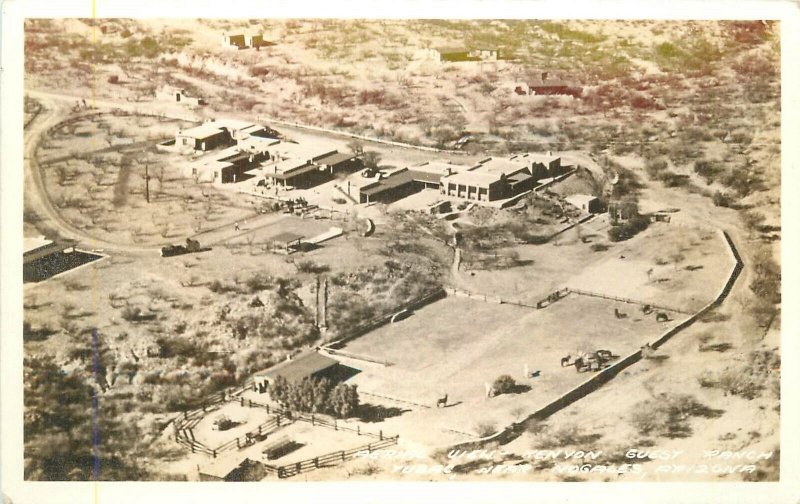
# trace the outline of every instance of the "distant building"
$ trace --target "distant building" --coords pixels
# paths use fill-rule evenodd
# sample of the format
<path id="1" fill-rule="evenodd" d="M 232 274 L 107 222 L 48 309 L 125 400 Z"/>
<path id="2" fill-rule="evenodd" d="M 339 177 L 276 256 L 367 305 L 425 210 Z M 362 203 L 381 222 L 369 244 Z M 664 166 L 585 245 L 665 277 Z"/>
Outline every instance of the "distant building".
<path id="1" fill-rule="evenodd" d="M 511 156 L 509 160 L 516 163 L 519 163 L 529 168 L 533 180 L 537 182 L 542 180 L 556 177 L 565 173 L 567 169 L 562 165 L 560 156 L 555 156 L 549 151 L 545 154 L 533 154 L 529 153 Z"/>
<path id="2" fill-rule="evenodd" d="M 440 191 L 444 195 L 484 202 L 488 202 L 507 198 L 533 188 L 534 180 L 530 168 L 526 163 L 516 162 L 511 159 L 487 158 L 468 169 L 441 178 Z"/>
<path id="3" fill-rule="evenodd" d="M 314 350 L 308 350 L 296 356 L 279 363 L 269 369 L 255 374 L 253 378 L 256 390 L 262 393 L 266 392 L 268 385 L 280 376 L 290 382 L 298 382 L 305 378 L 319 379 L 326 378 L 336 382 L 340 377 L 340 365 L 338 361 Z"/>
<path id="4" fill-rule="evenodd" d="M 602 204 L 599 198 L 591 195 L 581 194 L 575 194 L 564 198 L 568 203 L 585 212 L 590 213 L 598 213 L 602 212 Z"/>
<path id="5" fill-rule="evenodd" d="M 349 173 L 358 169 L 362 166 L 361 160 L 354 155 L 341 153 L 336 150 L 320 149 L 315 151 L 295 144 L 280 144 L 275 151 L 275 164 L 265 165 L 260 172 L 270 184 L 287 188 L 290 187 L 303 189 L 312 187 L 331 180 L 337 173 Z"/>
<path id="6" fill-rule="evenodd" d="M 202 98 L 193 97 L 188 95 L 185 90 L 168 86 L 164 86 L 155 92 L 156 99 L 185 104 L 191 106 L 201 106 L 206 104 Z"/>
<path id="7" fill-rule="evenodd" d="M 229 146 L 239 141 L 247 139 L 252 136 L 267 138 L 267 132 L 264 126 L 243 121 L 230 119 L 208 121 L 199 126 L 185 130 L 179 130 L 175 139 L 175 147 L 180 150 L 187 148 L 200 151 L 207 151 L 222 146 Z"/>
<path id="8" fill-rule="evenodd" d="M 575 97 L 580 97 L 583 91 L 581 87 L 559 79 L 550 79 L 548 72 L 542 72 L 541 79 L 528 84 L 528 93 L 531 95 L 567 95 Z"/>
<path id="9" fill-rule="evenodd" d="M 232 33 L 224 33 L 222 39 L 222 45 L 225 47 L 235 47 L 238 49 L 243 49 L 255 47 L 260 47 L 263 43 L 263 34 Z"/>

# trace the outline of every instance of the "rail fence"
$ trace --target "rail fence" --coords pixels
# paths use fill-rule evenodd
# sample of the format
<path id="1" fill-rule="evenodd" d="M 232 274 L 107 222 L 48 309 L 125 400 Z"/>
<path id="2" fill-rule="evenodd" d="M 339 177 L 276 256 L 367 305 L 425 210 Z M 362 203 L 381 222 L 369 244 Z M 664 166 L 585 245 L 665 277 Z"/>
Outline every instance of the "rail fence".
<path id="1" fill-rule="evenodd" d="M 469 291 L 453 287 L 446 287 L 445 290 L 448 295 L 452 295 L 458 297 L 465 297 L 481 301 L 499 304 L 506 304 L 535 309 L 541 309 L 567 296 L 571 290 L 567 288 L 559 289 L 555 291 L 533 304 L 527 303 L 517 300 L 513 300 L 502 298 L 498 296 L 491 296 L 484 294 Z"/>
<path id="2" fill-rule="evenodd" d="M 448 448 L 451 449 L 472 449 L 484 446 L 488 443 L 497 443 L 504 444 L 514 439 L 531 426 L 590 394 L 612 379 L 625 369 L 643 358 L 642 350 L 639 349 L 592 376 L 574 388 L 533 413 L 521 421 L 514 423 L 495 434 L 481 439 L 459 443 Z M 704 315 L 714 308 L 722 304 L 730 293 L 744 266 L 743 262 L 730 236 L 724 231 L 720 230 L 734 263 L 726 281 L 716 298 L 700 310 L 690 315 L 678 324 L 664 332 L 660 337 L 649 344 L 653 348 L 658 348 L 674 336 L 691 325 Z"/>
<path id="3" fill-rule="evenodd" d="M 347 450 L 342 450 L 294 463 L 278 466 L 267 464 L 263 464 L 268 474 L 272 474 L 282 479 L 291 477 L 305 472 L 309 472 L 320 468 L 335 466 L 355 457 L 360 453 L 366 452 L 368 453 L 397 444 L 399 436 L 387 437 L 387 438 L 354 448 Z"/>
<path id="4" fill-rule="evenodd" d="M 431 292 L 418 297 L 417 298 L 397 307 L 390 313 L 382 315 L 352 328 L 347 331 L 338 339 L 324 345 L 323 350 L 338 350 L 343 347 L 346 343 L 390 322 L 394 316 L 403 311 L 411 311 L 446 297 L 445 289 L 439 288 Z"/>
<path id="5" fill-rule="evenodd" d="M 345 431 L 355 433 L 359 436 L 366 436 L 381 440 L 387 439 L 382 430 L 377 433 L 366 431 L 362 431 L 360 425 L 356 424 L 355 428 L 337 421 L 337 419 L 319 415 L 288 411 L 281 408 L 262 403 L 248 399 L 240 398 L 241 405 L 253 408 L 263 408 L 269 414 L 293 421 L 300 421 L 308 423 L 314 426 L 318 426 L 332 429 L 336 431 Z"/>
<path id="6" fill-rule="evenodd" d="M 691 312 L 679 309 L 633 299 L 614 296 L 572 288 L 568 288 L 569 291 L 580 295 L 600 298 L 622 302 L 629 304 L 633 304 L 643 306 L 648 306 L 648 305 L 654 309 L 658 309 L 668 311 L 689 315 L 693 313 Z"/>

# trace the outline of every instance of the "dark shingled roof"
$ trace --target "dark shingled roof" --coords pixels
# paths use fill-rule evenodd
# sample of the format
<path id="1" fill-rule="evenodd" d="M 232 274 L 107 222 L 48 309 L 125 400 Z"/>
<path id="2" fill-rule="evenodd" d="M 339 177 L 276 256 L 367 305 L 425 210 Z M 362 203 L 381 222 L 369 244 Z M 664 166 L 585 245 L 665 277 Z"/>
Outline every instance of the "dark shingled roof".
<path id="1" fill-rule="evenodd" d="M 290 360 L 284 361 L 268 369 L 256 374 L 271 380 L 279 376 L 283 377 L 289 381 L 297 381 L 329 368 L 337 364 L 336 360 L 312 350 L 300 354 Z"/>

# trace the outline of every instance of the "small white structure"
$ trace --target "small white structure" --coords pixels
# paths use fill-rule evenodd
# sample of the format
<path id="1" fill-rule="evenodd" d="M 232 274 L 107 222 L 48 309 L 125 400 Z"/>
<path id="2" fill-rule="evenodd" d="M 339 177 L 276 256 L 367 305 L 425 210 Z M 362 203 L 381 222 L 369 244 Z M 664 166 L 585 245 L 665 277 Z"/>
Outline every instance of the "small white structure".
<path id="1" fill-rule="evenodd" d="M 590 213 L 598 213 L 601 211 L 600 206 L 601 206 L 600 201 L 597 197 L 591 195 L 581 194 L 575 194 L 564 198 L 568 203 L 585 212 Z"/>
<path id="2" fill-rule="evenodd" d="M 169 86 L 165 86 L 157 90 L 155 94 L 156 99 L 166 101 L 180 103 L 193 107 L 205 105 L 205 101 L 201 98 L 189 96 L 184 89 L 177 88 Z"/>

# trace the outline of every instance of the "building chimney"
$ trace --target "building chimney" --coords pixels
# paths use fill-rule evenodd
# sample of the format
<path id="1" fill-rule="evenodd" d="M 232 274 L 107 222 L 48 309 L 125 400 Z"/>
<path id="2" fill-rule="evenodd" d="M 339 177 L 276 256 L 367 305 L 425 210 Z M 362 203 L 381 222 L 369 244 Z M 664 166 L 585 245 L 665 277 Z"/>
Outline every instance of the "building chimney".
<path id="1" fill-rule="evenodd" d="M 541 75 L 541 79 L 542 81 L 546 81 L 548 77 L 548 72 L 542 72 Z"/>

